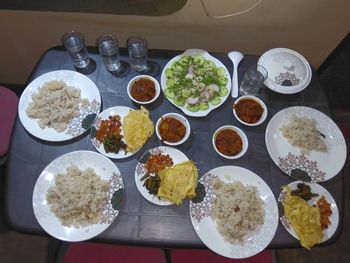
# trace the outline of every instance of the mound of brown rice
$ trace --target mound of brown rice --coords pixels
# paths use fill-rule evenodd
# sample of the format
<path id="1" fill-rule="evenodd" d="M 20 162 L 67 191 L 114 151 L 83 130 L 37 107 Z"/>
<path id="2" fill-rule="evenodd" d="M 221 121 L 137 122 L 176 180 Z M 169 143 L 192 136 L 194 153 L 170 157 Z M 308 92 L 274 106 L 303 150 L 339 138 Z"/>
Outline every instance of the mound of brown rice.
<path id="1" fill-rule="evenodd" d="M 46 83 L 38 89 L 38 93 L 32 93 L 32 101 L 26 110 L 27 117 L 38 119 L 39 126 L 43 129 L 47 127 L 53 128 L 58 132 L 64 131 L 67 127 L 70 121 L 75 117 L 79 115 L 79 103 L 85 104 L 89 101 L 87 99 L 81 100 L 81 93 L 80 89 L 71 86 L 67 86 L 65 82 L 56 80 Z"/>
<path id="2" fill-rule="evenodd" d="M 108 184 L 108 180 L 102 180 L 91 167 L 83 171 L 76 166 L 73 165 L 67 168 L 67 174 L 60 173 L 55 176 L 55 186 L 49 188 L 47 194 L 47 200 L 51 210 L 57 217 L 64 226 L 72 226 L 77 228 L 88 225 L 98 223 L 100 219 L 100 213 L 105 203 L 107 198 Z"/>
<path id="3" fill-rule="evenodd" d="M 255 186 L 247 185 L 243 185 L 241 182 L 237 181 L 230 183 L 225 183 L 217 178 L 214 181 L 213 187 L 216 197 L 212 207 L 211 216 L 216 222 L 218 231 L 224 238 L 224 240 L 230 243 L 244 243 L 244 237 L 249 233 L 255 230 L 260 225 L 264 223 L 265 213 L 263 200 L 259 196 L 258 190 Z"/>
<path id="4" fill-rule="evenodd" d="M 284 125 L 280 128 L 283 136 L 287 139 L 290 144 L 299 148 L 303 154 L 309 154 L 313 150 L 321 152 L 327 152 L 327 146 L 323 139 L 321 134 L 316 127 L 316 120 L 312 118 L 303 117 L 299 117 L 295 115 L 292 115 L 288 123 Z"/>

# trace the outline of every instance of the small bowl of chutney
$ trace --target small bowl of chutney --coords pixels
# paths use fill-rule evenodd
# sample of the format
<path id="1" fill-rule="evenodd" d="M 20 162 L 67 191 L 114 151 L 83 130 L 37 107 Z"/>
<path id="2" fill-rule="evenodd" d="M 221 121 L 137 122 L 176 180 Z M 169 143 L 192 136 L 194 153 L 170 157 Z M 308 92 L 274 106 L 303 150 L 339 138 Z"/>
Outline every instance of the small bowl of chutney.
<path id="1" fill-rule="evenodd" d="M 144 105 L 145 104 L 149 104 L 153 102 L 159 97 L 160 91 L 160 86 L 158 81 L 154 78 L 148 75 L 138 75 L 130 80 L 127 86 L 127 93 L 131 100 L 135 102 L 136 103 Z"/>
<path id="2" fill-rule="evenodd" d="M 158 138 L 164 143 L 168 145 L 174 146 L 179 145 L 185 142 L 189 137 L 191 129 L 189 121 L 182 115 L 177 113 L 168 113 L 161 116 L 158 120 L 156 124 L 156 133 Z"/>
<path id="3" fill-rule="evenodd" d="M 235 102 L 233 106 L 233 113 L 237 120 L 241 123 L 248 126 L 257 126 L 263 123 L 265 120 L 267 116 L 267 108 L 264 102 L 260 99 L 254 96 L 248 95 L 244 96 L 242 96 L 238 98 Z"/>
<path id="4" fill-rule="evenodd" d="M 212 143 L 215 150 L 219 155 L 225 158 L 230 159 L 237 159 L 243 156 L 246 152 L 248 148 L 248 139 L 244 132 L 239 128 L 235 126 L 230 125 L 226 125 L 217 129 L 214 133 L 212 139 Z"/>

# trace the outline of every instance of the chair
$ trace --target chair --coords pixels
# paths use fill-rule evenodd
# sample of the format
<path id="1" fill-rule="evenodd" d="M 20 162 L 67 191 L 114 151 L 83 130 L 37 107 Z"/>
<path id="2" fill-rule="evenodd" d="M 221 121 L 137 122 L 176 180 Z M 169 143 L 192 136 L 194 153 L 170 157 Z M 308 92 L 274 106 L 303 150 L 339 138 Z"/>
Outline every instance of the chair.
<path id="1" fill-rule="evenodd" d="M 265 250 L 254 256 L 248 258 L 242 259 L 230 259 L 219 255 L 209 250 L 205 249 L 171 249 L 171 263 L 230 263 L 270 263 L 274 262 L 273 254 L 270 250 Z"/>
<path id="2" fill-rule="evenodd" d="M 2 165 L 6 160 L 7 153 L 9 148 L 12 131 L 14 123 L 16 118 L 18 103 L 19 100 L 16 94 L 7 88 L 0 85 L 0 126 L 1 124 L 0 133 L 0 165 Z"/>
<path id="3" fill-rule="evenodd" d="M 165 263 L 166 261 L 165 256 L 162 249 L 154 248 L 141 247 L 106 244 L 102 244 L 89 242 L 79 242 L 77 243 L 70 243 L 66 249 L 64 253 L 63 259 L 62 263 L 75 263 L 79 262 L 90 263 L 132 263 L 136 262 L 147 263 Z"/>
<path id="4" fill-rule="evenodd" d="M 3 174 L 6 168 L 2 165 L 5 163 L 9 147 L 14 123 L 16 118 L 18 102 L 18 98 L 16 94 L 7 88 L 0 85 L 0 233 L 5 232 L 9 229 L 8 228 L 3 219 L 3 209 L 4 198 L 3 194 L 4 180 Z"/>

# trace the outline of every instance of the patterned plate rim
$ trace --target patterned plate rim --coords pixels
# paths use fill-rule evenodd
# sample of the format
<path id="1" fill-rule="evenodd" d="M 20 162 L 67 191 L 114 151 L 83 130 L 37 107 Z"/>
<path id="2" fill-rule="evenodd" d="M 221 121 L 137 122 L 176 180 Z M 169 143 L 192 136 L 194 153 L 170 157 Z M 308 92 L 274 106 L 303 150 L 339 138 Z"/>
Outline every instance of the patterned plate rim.
<path id="1" fill-rule="evenodd" d="M 198 196 L 190 201 L 190 216 L 193 227 L 201 240 L 208 248 L 221 255 L 226 257 L 239 259 L 249 257 L 254 255 L 266 248 L 273 238 L 277 230 L 278 222 L 278 209 L 277 202 L 271 189 L 263 179 L 253 172 L 245 168 L 237 166 L 222 166 L 213 169 L 204 174 L 199 180 L 197 196 L 199 194 L 203 196 Z M 244 244 L 232 244 L 225 242 L 223 238 L 216 229 L 216 223 L 210 217 L 210 211 L 215 195 L 211 187 L 213 176 L 218 177 L 222 180 L 231 182 L 234 181 L 239 181 L 245 184 L 254 185 L 258 188 L 260 195 L 264 195 L 263 199 L 265 206 L 265 219 L 264 223 L 258 231 L 259 232 L 251 234 L 256 237 L 261 236 L 266 237 L 262 239 L 260 238 L 255 240 L 263 243 L 256 246 L 255 245 L 251 238 Z M 204 224 L 203 228 L 209 228 L 204 232 L 216 233 L 207 240 L 200 231 L 199 224 Z M 232 171 L 236 174 L 230 174 L 230 179 L 227 179 L 227 174 L 226 170 Z M 271 210 L 267 214 L 266 211 L 267 208 Z M 220 241 L 217 240 L 218 236 Z"/>
<path id="2" fill-rule="evenodd" d="M 112 161 L 100 154 L 92 151 L 76 151 L 67 153 L 56 158 L 45 167 L 40 174 L 34 186 L 32 198 L 32 204 L 35 216 L 39 224 L 47 233 L 56 238 L 65 241 L 77 242 L 90 239 L 98 235 L 110 226 L 119 214 L 120 208 L 123 203 L 124 189 L 124 183 L 120 172 L 117 166 Z M 54 185 L 54 178 L 53 174 L 64 171 L 70 164 L 76 164 L 79 168 L 83 169 L 82 164 L 83 160 L 87 158 L 95 158 L 90 160 L 96 160 L 96 163 L 101 162 L 105 162 L 105 167 L 98 167 L 102 171 L 106 171 L 104 175 L 104 179 L 109 181 L 109 186 L 107 192 L 108 198 L 105 203 L 104 208 L 100 213 L 101 217 L 99 223 L 78 228 L 72 227 L 67 227 L 62 225 L 59 220 L 50 209 L 45 198 L 43 202 L 44 195 L 46 198 L 46 195 L 48 188 Z M 50 227 L 46 220 L 53 220 L 54 227 Z M 59 235 L 54 228 L 60 229 L 61 233 Z M 106 168 L 112 171 L 110 174 L 107 174 Z M 94 169 L 97 175 L 102 176 Z M 69 235 L 73 232 L 73 236 Z M 91 167 L 89 162 L 89 167 Z"/>
<path id="3" fill-rule="evenodd" d="M 45 73 L 32 80 L 27 86 L 21 95 L 18 106 L 18 110 L 19 118 L 24 128 L 33 136 L 46 141 L 57 142 L 66 141 L 75 138 L 88 130 L 99 112 L 101 107 L 101 97 L 98 89 L 94 82 L 86 76 L 77 72 L 69 70 L 58 70 Z M 79 107 L 80 114 L 71 120 L 64 132 L 58 133 L 54 129 L 50 128 L 41 129 L 38 124 L 38 120 L 36 119 L 29 118 L 26 113 L 26 109 L 31 101 L 31 95 L 35 92 L 45 83 L 54 80 L 63 80 L 68 84 L 80 88 L 82 93 L 91 94 L 88 96 L 82 96 L 82 98 L 89 98 L 89 104 L 80 104 Z M 78 82 L 83 82 L 86 84 L 80 86 L 76 84 Z"/>
<path id="4" fill-rule="evenodd" d="M 141 177 L 146 173 L 146 169 L 144 165 L 148 158 L 151 154 L 160 153 L 166 153 L 171 154 L 167 151 L 173 152 L 178 155 L 179 155 L 180 162 L 189 160 L 187 156 L 184 153 L 177 149 L 173 147 L 167 146 L 159 146 L 154 148 L 146 150 L 138 162 L 135 168 L 135 182 L 138 190 L 143 197 L 150 202 L 157 205 L 163 206 L 174 205 L 174 202 L 171 201 L 166 199 L 159 199 L 155 196 L 148 193 L 143 185 L 140 181 L 140 177 Z M 177 163 L 179 162 L 174 162 L 174 166 Z M 171 156 L 173 158 L 174 156 L 175 155 Z"/>
<path id="5" fill-rule="evenodd" d="M 311 191 L 318 194 L 322 195 L 327 195 L 326 201 L 331 204 L 332 210 L 332 218 L 334 225 L 330 228 L 324 230 L 324 236 L 321 243 L 325 242 L 333 236 L 338 226 L 339 222 L 339 211 L 336 203 L 332 195 L 323 187 L 317 183 L 311 183 L 300 181 L 295 181 L 288 184 L 287 186 L 291 188 L 292 190 L 296 189 L 296 185 L 299 183 L 304 183 L 308 185 L 312 188 L 318 188 L 318 191 L 312 190 Z M 293 228 L 293 227 L 288 219 L 284 214 L 283 203 L 285 198 L 287 194 L 287 189 L 283 188 L 278 197 L 278 203 L 280 210 L 280 221 L 288 233 L 298 240 L 300 240 Z M 316 204 L 316 199 L 312 200 L 312 202 L 307 202 L 310 204 Z M 320 197 L 318 195 L 317 199 Z"/>
<path id="6" fill-rule="evenodd" d="M 330 179 L 337 175 L 342 169 L 346 160 L 347 150 L 344 137 L 338 126 L 325 114 L 313 108 L 302 106 L 293 106 L 281 110 L 274 115 L 270 120 L 266 128 L 265 135 L 265 142 L 269 155 L 276 165 L 285 173 L 294 179 L 309 182 L 322 182 Z M 327 145 L 332 147 L 331 150 L 337 147 L 337 151 L 333 151 L 330 153 L 319 153 L 311 152 L 310 155 L 303 154 L 298 148 L 291 145 L 281 136 L 283 135 L 277 136 L 273 135 L 281 133 L 271 126 L 275 126 L 279 123 L 278 119 L 292 114 L 295 114 L 299 116 L 305 116 L 309 117 L 313 115 L 317 115 L 319 119 L 322 119 L 322 122 L 328 124 L 326 135 L 327 141 Z M 279 155 L 277 152 L 273 151 L 273 147 L 279 140 L 287 142 L 286 147 L 287 151 L 285 151 L 284 155 Z M 325 161 L 334 160 L 337 162 L 330 167 L 323 162 L 319 161 L 320 157 L 318 156 L 324 156 Z M 280 126 L 284 123 L 281 120 Z M 328 138 L 333 138 L 330 142 Z"/>

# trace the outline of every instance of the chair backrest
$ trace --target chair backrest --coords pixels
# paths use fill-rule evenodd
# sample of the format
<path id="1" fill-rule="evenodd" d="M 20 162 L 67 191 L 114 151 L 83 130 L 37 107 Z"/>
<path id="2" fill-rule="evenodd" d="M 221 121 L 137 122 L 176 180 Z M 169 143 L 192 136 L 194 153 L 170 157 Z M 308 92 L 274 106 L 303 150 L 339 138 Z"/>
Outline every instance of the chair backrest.
<path id="1" fill-rule="evenodd" d="M 6 87 L 0 85 L 0 158 L 4 157 L 7 153 L 9 148 L 13 127 L 16 119 L 18 104 L 19 99 L 17 95 Z"/>

